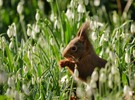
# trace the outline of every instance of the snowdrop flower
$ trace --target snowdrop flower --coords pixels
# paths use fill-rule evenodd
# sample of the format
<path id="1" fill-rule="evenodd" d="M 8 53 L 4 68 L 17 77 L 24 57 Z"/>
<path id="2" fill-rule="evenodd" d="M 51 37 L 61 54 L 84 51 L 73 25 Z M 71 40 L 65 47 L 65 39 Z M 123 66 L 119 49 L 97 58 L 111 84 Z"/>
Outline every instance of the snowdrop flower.
<path id="1" fill-rule="evenodd" d="M 13 95 L 13 90 L 9 88 L 8 88 L 5 94 L 6 95 L 10 97 L 14 96 Z"/>
<path id="2" fill-rule="evenodd" d="M 20 14 L 22 14 L 24 8 L 23 7 L 24 1 L 20 1 L 17 7 L 17 12 Z"/>
<path id="3" fill-rule="evenodd" d="M 24 100 L 24 95 L 25 94 L 21 93 L 19 95 L 19 100 Z"/>
<path id="4" fill-rule="evenodd" d="M 99 80 L 100 82 L 104 83 L 106 80 L 106 76 L 104 72 L 103 71 L 100 75 Z"/>
<path id="5" fill-rule="evenodd" d="M 100 39 L 99 45 L 102 46 L 102 45 L 104 41 L 104 35 L 103 33 Z"/>
<path id="6" fill-rule="evenodd" d="M 100 4 L 100 0 L 94 0 L 94 4 L 95 6 L 99 6 Z"/>
<path id="7" fill-rule="evenodd" d="M 10 25 L 7 31 L 7 34 L 9 38 L 15 36 L 16 36 L 16 26 L 14 22 L 11 26 Z"/>
<path id="8" fill-rule="evenodd" d="M 56 19 L 56 15 L 55 17 L 54 13 L 51 13 L 50 18 L 50 19 L 53 23 Z"/>
<path id="9" fill-rule="evenodd" d="M 15 86 L 15 82 L 13 77 L 14 76 L 8 78 L 8 86 L 10 87 L 14 87 Z"/>
<path id="10" fill-rule="evenodd" d="M 63 83 L 68 83 L 68 78 L 67 80 L 68 76 L 69 75 L 66 75 L 62 77 L 60 81 L 63 85 Z"/>
<path id="11" fill-rule="evenodd" d="M 90 82 L 90 86 L 93 88 L 96 88 L 97 86 L 96 81 L 95 80 L 91 80 Z"/>
<path id="12" fill-rule="evenodd" d="M 27 87 L 24 83 L 22 86 L 22 89 L 26 95 L 29 95 L 30 91 L 29 93 L 28 85 Z"/>
<path id="13" fill-rule="evenodd" d="M 84 13 L 86 11 L 85 7 L 81 2 L 78 6 L 77 11 L 80 13 Z"/>
<path id="14" fill-rule="evenodd" d="M 133 50 L 133 56 L 135 59 L 135 50 Z"/>
<path id="15" fill-rule="evenodd" d="M 125 57 L 125 61 L 128 65 L 131 61 L 130 58 L 130 56 L 126 51 Z"/>
<path id="16" fill-rule="evenodd" d="M 30 29 L 30 24 L 28 24 L 27 33 L 28 36 L 31 36 L 32 32 L 31 27 Z"/>
<path id="17" fill-rule="evenodd" d="M 113 22 L 116 23 L 118 22 L 118 16 L 116 11 L 114 11 L 113 14 Z"/>
<path id="18" fill-rule="evenodd" d="M 69 9 L 67 9 L 66 14 L 67 18 L 69 19 L 73 19 L 74 17 L 74 13 Z"/>
<path id="19" fill-rule="evenodd" d="M 135 33 L 135 23 L 132 23 L 130 29 L 131 33 Z"/>
<path id="20" fill-rule="evenodd" d="M 112 66 L 111 69 L 111 73 L 114 75 L 118 73 L 118 68 L 114 66 Z"/>
<path id="21" fill-rule="evenodd" d="M 79 72 L 77 68 L 77 65 L 75 63 L 74 75 L 76 77 L 80 76 L 79 75 Z"/>
<path id="22" fill-rule="evenodd" d="M 99 80 L 98 79 L 98 72 L 95 70 L 94 70 L 91 76 L 91 79 L 95 81 Z"/>
<path id="23" fill-rule="evenodd" d="M 34 27 L 35 32 L 38 33 L 40 32 L 40 29 L 37 23 L 36 23 Z"/>
<path id="24" fill-rule="evenodd" d="M 60 22 L 57 20 L 55 20 L 54 25 L 55 30 L 56 28 L 60 29 Z"/>
<path id="25" fill-rule="evenodd" d="M 81 98 L 82 96 L 83 98 L 85 94 L 84 93 L 84 92 L 81 87 L 77 87 L 76 91 L 77 95 L 77 96 Z"/>
<path id="26" fill-rule="evenodd" d="M 9 48 L 11 51 L 14 47 L 14 41 L 12 39 L 9 45 Z"/>
<path id="27" fill-rule="evenodd" d="M 53 46 L 55 43 L 55 42 L 52 36 L 51 36 L 50 40 L 50 44 Z"/>
<path id="28" fill-rule="evenodd" d="M 130 91 L 131 91 L 130 87 L 126 85 L 125 85 L 123 89 L 124 96 L 125 94 L 126 96 L 129 92 Z"/>
<path id="29" fill-rule="evenodd" d="M 0 6 L 1 8 L 3 4 L 3 0 L 0 0 Z"/>
<path id="30" fill-rule="evenodd" d="M 18 91 L 14 91 L 14 94 L 13 95 L 15 100 L 19 100 L 19 96 Z"/>
<path id="31" fill-rule="evenodd" d="M 112 80 L 108 80 L 108 87 L 112 89 L 113 88 L 113 84 Z"/>
<path id="32" fill-rule="evenodd" d="M 24 73 L 27 74 L 28 72 L 28 67 L 26 65 L 24 68 Z"/>
<path id="33" fill-rule="evenodd" d="M 84 2 L 86 6 L 88 5 L 89 1 L 90 0 L 85 0 Z"/>
<path id="34" fill-rule="evenodd" d="M 3 71 L 0 70 L 0 84 L 4 84 L 7 80 L 7 74 Z"/>
<path id="35" fill-rule="evenodd" d="M 87 85 L 86 89 L 86 93 L 88 97 L 92 96 L 93 94 L 93 88 L 89 85 Z"/>
<path id="36" fill-rule="evenodd" d="M 109 57 L 112 59 L 110 60 L 114 60 L 116 57 L 115 53 L 111 51 L 109 51 Z"/>
<path id="37" fill-rule="evenodd" d="M 39 10 L 37 10 L 35 17 L 36 21 L 39 21 L 40 17 Z"/>
<path id="38" fill-rule="evenodd" d="M 97 36 L 95 32 L 92 32 L 92 39 L 94 42 L 97 38 Z"/>
<path id="39" fill-rule="evenodd" d="M 47 2 L 51 3 L 52 2 L 54 1 L 52 0 L 47 0 Z"/>

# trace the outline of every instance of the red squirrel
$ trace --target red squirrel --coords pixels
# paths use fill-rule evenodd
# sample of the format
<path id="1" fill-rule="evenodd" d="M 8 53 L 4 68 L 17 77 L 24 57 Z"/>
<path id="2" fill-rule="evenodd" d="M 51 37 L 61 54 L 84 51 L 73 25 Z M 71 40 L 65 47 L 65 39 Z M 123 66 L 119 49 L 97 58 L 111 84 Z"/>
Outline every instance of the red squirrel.
<path id="1" fill-rule="evenodd" d="M 85 22 L 80 28 L 78 32 L 77 33 L 76 37 L 72 40 L 70 42 L 64 50 L 62 54 L 63 57 L 65 57 L 65 59 L 60 61 L 59 64 L 59 65 L 61 68 L 68 67 L 68 68 L 72 75 L 74 73 L 75 65 L 77 65 L 77 69 L 79 72 L 79 76 L 77 77 L 81 80 L 86 82 L 88 77 L 90 77 L 92 73 L 95 68 L 95 67 L 99 67 L 100 68 L 104 67 L 107 62 L 107 61 L 101 58 L 97 55 L 96 54 L 94 50 L 93 46 L 89 40 L 88 35 L 89 31 L 88 33 L 90 27 L 90 23 L 89 22 Z"/>

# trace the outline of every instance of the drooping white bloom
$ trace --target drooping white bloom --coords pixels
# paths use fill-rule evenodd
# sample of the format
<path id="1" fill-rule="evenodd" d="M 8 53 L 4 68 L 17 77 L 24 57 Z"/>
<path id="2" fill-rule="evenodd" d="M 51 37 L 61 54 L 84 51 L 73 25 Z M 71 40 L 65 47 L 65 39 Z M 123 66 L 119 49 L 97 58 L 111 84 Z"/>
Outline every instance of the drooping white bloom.
<path id="1" fill-rule="evenodd" d="M 38 24 L 36 23 L 34 27 L 36 27 L 34 29 L 36 33 L 39 33 L 40 32 L 40 28 Z"/>
<path id="2" fill-rule="evenodd" d="M 84 92 L 81 87 L 77 87 L 76 91 L 77 95 L 77 96 L 81 98 L 82 96 L 83 98 L 85 94 L 84 93 Z"/>
<path id="3" fill-rule="evenodd" d="M 103 71 L 100 75 L 99 80 L 100 82 L 104 83 L 106 80 L 106 76 L 104 72 Z"/>
<path id="4" fill-rule="evenodd" d="M 68 83 L 68 78 L 67 80 L 68 76 L 69 75 L 66 75 L 62 77 L 60 81 L 62 83 Z"/>
<path id="5" fill-rule="evenodd" d="M 14 94 L 13 95 L 15 100 L 19 100 L 19 95 L 18 91 L 14 91 Z"/>
<path id="6" fill-rule="evenodd" d="M 112 80 L 108 80 L 108 87 L 112 89 L 113 88 L 113 84 Z"/>
<path id="7" fill-rule="evenodd" d="M 7 80 L 7 74 L 5 72 L 1 71 L 0 72 L 0 84 L 4 84 Z"/>
<path id="8" fill-rule="evenodd" d="M 22 1 L 20 1 L 17 7 L 17 12 L 20 14 L 22 14 L 24 7 L 23 6 L 24 2 Z"/>
<path id="9" fill-rule="evenodd" d="M 31 36 L 32 32 L 31 28 L 30 30 L 30 25 L 28 25 L 27 31 L 27 35 L 30 36 Z"/>
<path id="10" fill-rule="evenodd" d="M 92 96 L 93 94 L 93 88 L 89 85 L 87 85 L 86 89 L 86 93 L 88 97 Z"/>
<path id="11" fill-rule="evenodd" d="M 91 76 L 91 79 L 95 81 L 99 80 L 98 79 L 98 72 L 95 70 L 94 70 Z"/>
<path id="12" fill-rule="evenodd" d="M 54 25 L 55 30 L 56 28 L 60 29 L 60 22 L 57 20 L 55 20 Z"/>
<path id="13" fill-rule="evenodd" d="M 130 29 L 131 33 L 135 33 L 135 23 L 131 24 L 131 25 Z"/>
<path id="14" fill-rule="evenodd" d="M 24 83 L 22 86 L 22 89 L 26 95 L 29 95 L 30 91 L 29 93 L 28 85 L 27 87 Z"/>
<path id="15" fill-rule="evenodd" d="M 94 42 L 97 38 L 97 36 L 95 32 L 92 32 L 92 39 Z"/>
<path id="16" fill-rule="evenodd" d="M 135 59 L 135 50 L 133 50 L 133 56 Z"/>
<path id="17" fill-rule="evenodd" d="M 40 17 L 39 10 L 37 10 L 35 17 L 36 21 L 39 21 Z"/>
<path id="18" fill-rule="evenodd" d="M 81 2 L 78 6 L 77 11 L 80 13 L 84 13 L 86 11 L 85 7 Z"/>
<path id="19" fill-rule="evenodd" d="M 128 64 L 131 62 L 129 54 L 126 52 L 125 55 L 125 62 Z"/>
<path id="20" fill-rule="evenodd" d="M 13 40 L 12 40 L 9 45 L 9 49 L 12 50 L 14 46 L 14 44 Z"/>
<path id="21" fill-rule="evenodd" d="M 9 38 L 15 36 L 16 36 L 16 26 L 14 22 L 11 26 L 10 25 L 7 31 L 7 34 Z"/>
<path id="22" fill-rule="evenodd" d="M 100 0 L 94 0 L 94 4 L 95 6 L 99 6 L 100 4 Z"/>
<path id="23" fill-rule="evenodd" d="M 111 73 L 114 75 L 118 73 L 118 68 L 114 66 L 112 66 L 111 69 Z"/>
<path id="24" fill-rule="evenodd" d="M 85 5 L 88 5 L 89 1 L 90 0 L 86 0 L 84 1 Z"/>
<path id="25" fill-rule="evenodd" d="M 74 13 L 69 9 L 67 9 L 66 14 L 67 18 L 69 19 L 73 19 L 74 17 Z"/>
<path id="26" fill-rule="evenodd" d="M 3 4 L 3 0 L 0 0 L 0 6 L 1 8 Z"/>
<path id="27" fill-rule="evenodd" d="M 53 23 L 56 19 L 56 15 L 55 17 L 54 13 L 51 13 L 50 18 L 50 19 Z"/>
<path id="28" fill-rule="evenodd" d="M 90 86 L 93 88 L 96 88 L 97 86 L 96 81 L 95 80 L 91 80 L 90 82 Z"/>
<path id="29" fill-rule="evenodd" d="M 9 77 L 8 80 L 8 86 L 12 88 L 13 87 L 15 86 L 15 81 L 13 76 L 11 77 Z"/>
<path id="30" fill-rule="evenodd" d="M 124 96 L 125 94 L 126 96 L 129 92 L 130 91 L 131 91 L 130 87 L 127 85 L 125 85 L 123 89 Z"/>
<path id="31" fill-rule="evenodd" d="M 79 75 L 79 72 L 77 68 L 77 65 L 75 63 L 74 75 L 76 77 L 80 76 Z"/>

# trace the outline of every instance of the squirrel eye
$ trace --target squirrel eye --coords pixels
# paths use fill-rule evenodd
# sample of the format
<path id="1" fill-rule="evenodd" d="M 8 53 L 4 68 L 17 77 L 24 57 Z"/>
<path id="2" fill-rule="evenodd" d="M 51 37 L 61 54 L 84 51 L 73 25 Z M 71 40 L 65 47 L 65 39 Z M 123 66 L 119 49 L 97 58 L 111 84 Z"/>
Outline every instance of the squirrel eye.
<path id="1" fill-rule="evenodd" d="M 71 47 L 72 52 L 73 51 L 76 51 L 78 49 L 76 48 L 78 47 L 75 46 Z"/>

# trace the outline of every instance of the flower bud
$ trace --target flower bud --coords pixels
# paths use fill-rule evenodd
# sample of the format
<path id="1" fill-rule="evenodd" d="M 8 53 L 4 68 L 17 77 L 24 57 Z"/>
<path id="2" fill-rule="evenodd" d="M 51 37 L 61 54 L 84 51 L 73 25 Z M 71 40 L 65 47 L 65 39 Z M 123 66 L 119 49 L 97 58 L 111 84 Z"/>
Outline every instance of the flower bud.
<path id="1" fill-rule="evenodd" d="M 36 21 L 39 21 L 40 17 L 39 10 L 37 10 L 35 17 Z"/>
<path id="2" fill-rule="evenodd" d="M 26 95 L 29 95 L 30 91 L 29 93 L 28 85 L 27 87 L 24 83 L 22 86 L 22 89 Z"/>
<path id="3" fill-rule="evenodd" d="M 22 14 L 24 8 L 23 7 L 24 2 L 22 1 L 20 1 L 17 7 L 17 12 L 20 14 Z"/>
<path id="4" fill-rule="evenodd" d="M 100 75 L 99 80 L 100 82 L 104 83 L 106 80 L 106 76 L 104 72 L 103 71 Z"/>
<path id="5" fill-rule="evenodd" d="M 81 2 L 78 6 L 77 11 L 80 13 L 84 13 L 86 11 L 85 7 Z"/>
<path id="6" fill-rule="evenodd" d="M 126 52 L 125 57 L 125 62 L 128 64 L 131 62 L 129 54 Z"/>
<path id="7" fill-rule="evenodd" d="M 99 80 L 98 79 L 98 72 L 95 70 L 94 70 L 91 76 L 91 79 L 95 81 Z"/>

